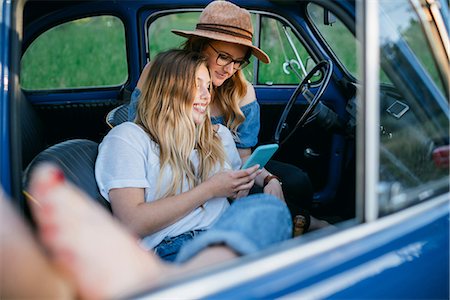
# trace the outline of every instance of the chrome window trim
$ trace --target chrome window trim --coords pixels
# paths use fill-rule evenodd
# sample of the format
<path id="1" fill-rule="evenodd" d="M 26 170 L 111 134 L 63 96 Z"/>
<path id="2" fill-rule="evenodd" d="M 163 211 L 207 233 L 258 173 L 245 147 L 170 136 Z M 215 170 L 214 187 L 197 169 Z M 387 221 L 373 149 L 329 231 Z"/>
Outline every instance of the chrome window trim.
<path id="1" fill-rule="evenodd" d="M 358 108 L 357 118 L 359 126 L 357 128 L 357 160 L 356 164 L 357 168 L 356 185 L 357 218 L 361 221 L 366 222 L 372 222 L 377 219 L 379 214 L 378 199 L 379 167 L 379 149 L 380 145 L 379 130 L 380 126 L 379 103 L 379 74 L 380 70 L 379 45 L 379 5 L 378 1 L 369 1 L 357 0 L 357 20 L 363 20 L 363 24 L 357 24 L 358 34 L 361 38 L 362 44 L 362 48 L 359 54 L 359 62 L 362 83 L 358 98 Z"/>

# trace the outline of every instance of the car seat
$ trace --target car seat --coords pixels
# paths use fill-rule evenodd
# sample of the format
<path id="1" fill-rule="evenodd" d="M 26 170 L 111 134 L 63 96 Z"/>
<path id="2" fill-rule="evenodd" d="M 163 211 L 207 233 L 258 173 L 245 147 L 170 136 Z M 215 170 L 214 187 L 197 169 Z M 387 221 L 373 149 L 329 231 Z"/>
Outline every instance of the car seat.
<path id="1" fill-rule="evenodd" d="M 124 122 L 128 121 L 128 104 L 122 104 L 109 112 L 106 117 L 106 123 L 112 128 Z"/>
<path id="2" fill-rule="evenodd" d="M 90 196 L 94 200 L 111 212 L 111 207 L 109 202 L 100 194 L 95 177 L 95 163 L 98 152 L 98 143 L 85 139 L 72 139 L 54 145 L 39 153 L 30 163 L 24 171 L 23 181 L 23 187 L 26 189 L 29 183 L 30 175 L 36 166 L 44 162 L 56 164 L 64 173 L 66 178 Z"/>

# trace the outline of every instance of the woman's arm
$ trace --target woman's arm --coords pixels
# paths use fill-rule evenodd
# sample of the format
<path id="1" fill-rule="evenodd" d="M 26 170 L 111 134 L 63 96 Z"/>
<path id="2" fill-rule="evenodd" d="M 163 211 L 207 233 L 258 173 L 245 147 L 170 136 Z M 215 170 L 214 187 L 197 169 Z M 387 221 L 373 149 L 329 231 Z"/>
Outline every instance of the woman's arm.
<path id="1" fill-rule="evenodd" d="M 141 237 L 154 233 L 174 223 L 207 201 L 210 197 L 210 191 L 206 190 L 203 191 L 203 187 L 198 186 L 192 190 L 172 197 L 165 198 L 150 202 L 145 202 L 144 193 L 144 188 L 123 188 L 111 189 L 109 193 L 113 214 L 132 232 Z"/>
<path id="2" fill-rule="evenodd" d="M 136 88 L 140 89 L 142 92 L 142 89 L 144 85 L 145 81 L 148 76 L 149 69 L 150 65 L 150 62 L 144 66 L 144 67 L 143 71 L 142 71 L 136 86 Z"/>
<path id="3" fill-rule="evenodd" d="M 221 197 L 234 197 L 241 189 L 249 189 L 254 183 L 254 179 L 259 173 L 257 166 L 245 170 L 231 171 L 224 171 L 216 174 L 201 184 L 186 192 L 177 195 L 164 198 L 150 202 L 144 202 L 144 188 L 119 188 L 109 190 L 109 196 L 113 212 L 131 231 L 141 237 L 143 237 L 158 231 L 176 222 L 212 198 Z"/>

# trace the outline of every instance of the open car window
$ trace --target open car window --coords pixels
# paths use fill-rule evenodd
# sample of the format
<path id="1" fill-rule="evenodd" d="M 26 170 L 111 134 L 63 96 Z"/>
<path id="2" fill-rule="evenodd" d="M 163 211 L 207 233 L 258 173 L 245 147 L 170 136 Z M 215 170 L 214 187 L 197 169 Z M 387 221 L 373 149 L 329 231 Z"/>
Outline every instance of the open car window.
<path id="1" fill-rule="evenodd" d="M 324 41 L 329 48 L 330 52 L 334 54 L 345 70 L 357 79 L 358 66 L 357 61 L 357 42 L 356 38 L 349 28 L 347 28 L 343 22 L 330 11 L 323 7 L 314 3 L 309 3 L 307 7 L 307 11 L 309 18 Z"/>
<path id="2" fill-rule="evenodd" d="M 125 41 L 125 32 L 123 23 L 119 18 L 112 16 L 95 16 L 75 20 L 53 27 L 36 38 L 23 55 L 21 62 L 21 87 L 26 90 L 46 90 L 95 87 L 119 86 L 128 80 L 128 71 Z"/>
<path id="3" fill-rule="evenodd" d="M 347 27 L 343 21 L 329 10 L 315 3 L 309 3 L 307 6 L 307 11 L 309 19 L 314 26 L 319 36 L 327 47 L 330 54 L 335 57 L 337 62 L 340 63 L 341 69 L 357 80 L 359 79 L 359 68 L 357 58 L 358 51 L 360 51 L 360 45 L 354 33 Z M 388 85 L 392 84 L 390 80 L 386 75 L 382 69 L 380 71 L 380 82 Z"/>

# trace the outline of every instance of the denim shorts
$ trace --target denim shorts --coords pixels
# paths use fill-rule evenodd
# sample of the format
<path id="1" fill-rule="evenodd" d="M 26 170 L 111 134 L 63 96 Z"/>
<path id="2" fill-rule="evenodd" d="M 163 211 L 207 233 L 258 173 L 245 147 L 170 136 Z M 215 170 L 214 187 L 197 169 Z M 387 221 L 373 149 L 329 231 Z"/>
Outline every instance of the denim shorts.
<path id="1" fill-rule="evenodd" d="M 181 248 L 186 242 L 191 240 L 196 237 L 200 234 L 206 230 L 191 230 L 180 235 L 173 237 L 167 237 L 162 241 L 154 248 L 154 252 L 161 258 L 166 261 L 170 262 L 174 261 L 178 253 Z"/>
<path id="2" fill-rule="evenodd" d="M 265 194 L 255 194 L 236 200 L 224 213 L 211 228 L 206 231 L 195 238 L 188 241 L 182 246 L 176 258 L 176 263 L 182 263 L 187 261 L 209 246 L 216 245 L 222 245 L 227 247 L 234 251 L 237 255 L 245 255 L 257 252 L 267 248 L 275 244 L 288 239 L 292 236 L 292 219 L 286 204 L 274 196 Z"/>

